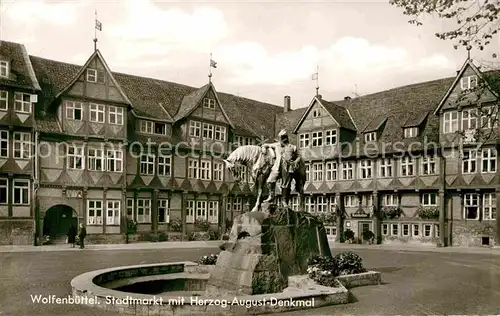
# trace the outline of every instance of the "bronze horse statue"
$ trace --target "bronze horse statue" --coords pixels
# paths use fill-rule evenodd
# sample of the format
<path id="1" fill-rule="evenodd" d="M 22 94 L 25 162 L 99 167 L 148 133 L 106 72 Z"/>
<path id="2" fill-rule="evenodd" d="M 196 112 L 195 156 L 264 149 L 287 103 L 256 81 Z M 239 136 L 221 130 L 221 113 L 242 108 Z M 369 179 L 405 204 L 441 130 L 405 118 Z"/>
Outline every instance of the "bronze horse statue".
<path id="1" fill-rule="evenodd" d="M 254 181 L 257 189 L 257 197 L 256 202 L 251 211 L 259 211 L 262 203 L 262 192 L 270 173 L 276 157 L 273 149 L 269 148 L 263 149 L 262 147 L 254 145 L 246 145 L 239 147 L 230 154 L 224 161 L 227 167 L 236 183 L 241 182 L 241 166 L 245 166 L 250 171 L 250 175 Z M 295 183 L 295 191 L 299 193 L 299 210 L 304 211 L 304 186 L 306 177 L 305 164 L 301 158 L 296 171 L 291 176 Z M 288 202 L 288 196 L 284 198 Z"/>

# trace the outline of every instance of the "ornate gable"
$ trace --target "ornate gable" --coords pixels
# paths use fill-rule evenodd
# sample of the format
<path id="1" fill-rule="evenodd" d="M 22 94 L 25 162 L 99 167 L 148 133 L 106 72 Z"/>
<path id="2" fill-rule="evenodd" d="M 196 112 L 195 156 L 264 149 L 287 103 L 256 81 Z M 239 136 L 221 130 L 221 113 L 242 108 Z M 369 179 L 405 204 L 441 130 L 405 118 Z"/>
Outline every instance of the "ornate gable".
<path id="1" fill-rule="evenodd" d="M 479 70 L 474 64 L 471 59 L 467 59 L 458 73 L 454 81 L 446 93 L 441 100 L 434 113 L 437 114 L 441 110 L 456 108 L 459 103 L 463 103 L 465 105 L 469 105 L 470 101 L 474 102 L 487 102 L 496 100 L 494 92 L 487 86 L 477 89 L 478 83 L 485 79 L 481 72 Z M 463 92 L 467 90 L 471 90 L 470 97 L 464 98 Z M 481 94 L 479 100 L 477 94 L 479 91 Z M 459 98 L 463 98 L 461 102 L 458 102 Z"/>
<path id="2" fill-rule="evenodd" d="M 83 97 L 100 100 L 109 101 L 131 105 L 131 103 L 125 93 L 117 82 L 99 50 L 96 50 L 82 67 L 74 78 L 57 94 L 56 99 L 62 95 L 65 94 L 75 97 Z"/>
<path id="3" fill-rule="evenodd" d="M 356 131 L 356 127 L 353 122 L 347 109 L 332 102 L 327 101 L 321 98 L 321 96 L 315 96 L 308 107 L 294 127 L 293 133 L 297 133 L 299 129 L 304 130 L 312 130 L 312 129 L 330 126 L 331 127 L 341 127 L 349 130 Z"/>
<path id="4" fill-rule="evenodd" d="M 185 96 L 184 97 L 178 112 L 175 117 L 175 121 L 178 121 L 187 117 L 191 116 L 230 125 L 234 128 L 220 101 L 215 88 L 212 83 L 210 83 L 202 87 Z"/>

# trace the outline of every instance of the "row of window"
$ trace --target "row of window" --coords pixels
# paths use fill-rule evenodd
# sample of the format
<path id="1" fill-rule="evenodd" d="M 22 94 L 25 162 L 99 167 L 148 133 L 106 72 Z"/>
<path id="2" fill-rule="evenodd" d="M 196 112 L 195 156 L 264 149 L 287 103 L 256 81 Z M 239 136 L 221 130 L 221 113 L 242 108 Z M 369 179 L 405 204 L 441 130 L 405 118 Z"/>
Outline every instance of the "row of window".
<path id="1" fill-rule="evenodd" d="M 37 95 L 27 94 L 28 93 L 14 92 L 14 108 L 15 112 L 22 113 L 32 113 L 32 104 L 37 102 Z M 8 91 L 0 90 L 0 111 L 8 111 L 8 95 L 9 95 Z"/>
<path id="2" fill-rule="evenodd" d="M 355 162 L 351 161 L 345 161 L 341 163 L 334 161 L 324 163 L 319 162 L 306 165 L 306 181 L 316 182 L 342 180 L 351 180 L 355 179 Z M 417 173 L 417 162 L 415 158 L 409 157 L 404 157 L 399 160 L 399 176 L 415 176 Z M 438 169 L 437 158 L 429 156 L 420 158 L 420 169 L 421 175 L 438 175 Z M 370 179 L 374 177 L 375 162 L 371 160 L 360 160 L 358 163 L 358 170 L 357 174 L 359 179 Z M 378 172 L 377 176 L 380 178 L 389 178 L 394 176 L 394 160 L 390 158 L 386 158 L 378 160 Z"/>
<path id="3" fill-rule="evenodd" d="M 226 126 L 217 125 L 209 123 L 204 123 L 197 121 L 192 120 L 189 124 L 189 137 L 203 137 L 203 139 L 211 139 L 224 142 L 226 139 Z"/>
<path id="4" fill-rule="evenodd" d="M 316 196 L 306 196 L 304 199 L 305 211 L 310 212 L 323 212 L 334 211 L 337 204 L 336 197 L 334 196 L 328 196 L 318 195 Z M 358 207 L 360 206 L 368 208 L 373 207 L 373 194 L 366 194 L 362 195 L 344 195 L 344 207 Z M 399 206 L 400 202 L 400 196 L 397 194 L 381 194 L 381 206 Z M 426 207 L 437 206 L 437 193 L 423 193 L 420 197 L 420 205 Z M 299 206 L 299 200 L 298 196 L 293 196 L 291 202 L 291 209 L 298 210 Z"/>
<path id="5" fill-rule="evenodd" d="M 390 224 L 382 224 L 382 235 L 385 236 L 422 237 L 434 237 L 439 238 L 439 225 L 435 224 L 423 224 L 395 223 Z M 335 226 L 325 226 L 326 234 L 329 239 L 334 239 L 337 234 L 337 230 Z"/>
<path id="6" fill-rule="evenodd" d="M 12 204 L 17 205 L 30 205 L 30 180 L 26 179 L 14 179 L 12 182 L 13 193 L 12 200 Z M 5 204 L 9 203 L 9 183 L 8 179 L 4 178 L 0 178 L 0 204 Z"/>
<path id="7" fill-rule="evenodd" d="M 496 220 L 496 193 L 486 193 L 482 194 L 474 193 L 466 193 L 463 197 L 463 218 L 469 220 L 477 220 L 481 219 L 486 220 Z"/>
<path id="8" fill-rule="evenodd" d="M 200 219 L 207 220 L 212 223 L 218 223 L 219 209 L 219 201 L 195 200 L 187 200 L 186 217 L 186 223 L 194 223 L 196 219 Z M 139 223 L 151 223 L 152 205 L 151 199 L 147 199 L 139 198 L 135 200 L 132 198 L 127 198 L 127 218 L 135 221 Z M 158 199 L 158 223 L 169 223 L 170 215 L 169 199 Z M 243 211 L 243 199 L 240 197 L 229 197 L 227 201 L 227 211 L 239 212 Z M 102 225 L 102 218 L 97 223 Z M 102 206 L 98 214 L 102 214 Z M 112 215 L 111 211 L 108 215 Z M 107 221 L 108 225 L 111 221 Z M 114 203 L 118 201 L 113 201 Z M 119 212 L 117 216 L 119 217 Z"/>
<path id="9" fill-rule="evenodd" d="M 89 107 L 88 120 L 91 122 L 100 123 L 104 123 L 118 125 L 124 125 L 124 108 L 116 106 L 107 106 L 100 104 L 92 103 L 88 103 Z M 67 119 L 80 121 L 84 119 L 83 114 L 84 103 L 77 101 L 65 101 L 66 117 Z M 106 119 L 106 107 L 107 109 L 107 122 Z"/>
<path id="10" fill-rule="evenodd" d="M 139 198 L 135 200 L 132 198 L 127 198 L 127 219 L 134 220 L 138 223 L 151 223 L 152 205 L 151 199 Z M 170 204 L 168 199 L 158 199 L 158 223 L 169 223 L 170 219 Z"/>
<path id="11" fill-rule="evenodd" d="M 153 154 L 146 155 L 142 155 L 140 159 L 140 175 L 154 175 L 156 170 L 156 174 L 160 176 L 167 176 L 171 175 L 171 171 L 172 156 L 167 156 L 161 155 L 157 156 Z"/>
<path id="12" fill-rule="evenodd" d="M 439 238 L 439 225 L 435 224 L 423 224 L 397 223 L 393 223 L 389 224 L 385 223 L 382 226 L 382 236 L 392 236 L 415 237 L 432 237 Z"/>
<path id="13" fill-rule="evenodd" d="M 324 163 L 319 162 L 306 165 L 306 181 L 320 182 L 324 181 L 347 180 L 353 180 L 355 177 L 355 162 L 347 161 L 340 163 L 333 161 Z M 475 150 L 464 150 L 462 153 L 462 173 L 466 174 L 479 172 L 484 173 L 496 173 L 497 165 L 497 153 L 496 149 L 486 148 L 479 152 Z M 438 175 L 438 163 L 435 157 L 429 156 L 418 159 L 407 156 L 399 159 L 399 176 L 417 176 L 417 166 L 419 161 L 421 175 Z M 374 177 L 375 162 L 371 160 L 361 160 L 357 162 L 358 168 L 357 179 L 370 179 Z M 394 176 L 394 160 L 390 158 L 378 159 L 378 178 L 389 178 Z"/>
<path id="14" fill-rule="evenodd" d="M 299 134 L 299 148 L 319 147 L 326 146 L 331 146 L 337 144 L 337 130 L 333 129 L 332 130 L 316 131 L 308 133 L 303 133 Z"/>
<path id="15" fill-rule="evenodd" d="M 13 157 L 19 159 L 29 159 L 31 156 L 31 144 L 32 146 L 31 137 L 31 133 L 21 132 L 13 132 Z M 10 132 L 6 130 L 0 130 L 0 158 L 8 158 L 10 154 L 10 145 L 9 147 L 10 139 Z"/>
<path id="16" fill-rule="evenodd" d="M 214 162 L 210 159 L 188 159 L 188 178 L 193 179 L 210 180 L 219 181 L 223 181 L 224 166 L 223 163 L 218 162 Z"/>
<path id="17" fill-rule="evenodd" d="M 477 129 L 482 128 L 488 129 L 497 126 L 497 122 L 496 117 L 498 113 L 497 109 L 493 107 L 484 107 L 478 111 L 476 108 L 472 109 L 465 109 L 460 112 L 456 111 L 449 111 L 444 113 L 443 118 L 443 133 L 454 133 L 460 130 L 464 131 Z M 461 122 L 459 124 L 459 117 Z"/>
<path id="18" fill-rule="evenodd" d="M 234 141 L 234 143 L 239 145 L 240 146 L 251 145 L 255 145 L 256 144 L 256 140 L 254 138 L 241 136 L 235 136 Z"/>
<path id="19" fill-rule="evenodd" d="M 166 123 L 155 122 L 151 121 L 144 120 L 140 120 L 139 123 L 139 131 L 142 133 L 149 134 L 166 135 L 168 134 L 167 125 Z"/>
<path id="20" fill-rule="evenodd" d="M 67 147 L 67 168 L 71 170 L 83 170 L 86 168 L 90 171 L 100 171 L 119 172 L 123 172 L 123 154 L 122 150 L 107 150 L 92 148 L 87 148 L 87 165 L 85 162 L 85 151 L 84 146 L 78 146 L 74 145 Z"/>
<path id="21" fill-rule="evenodd" d="M 121 204 L 121 200 L 107 200 L 105 204 L 103 200 L 87 200 L 87 225 L 103 225 L 103 214 L 106 214 L 106 225 L 120 225 Z"/>

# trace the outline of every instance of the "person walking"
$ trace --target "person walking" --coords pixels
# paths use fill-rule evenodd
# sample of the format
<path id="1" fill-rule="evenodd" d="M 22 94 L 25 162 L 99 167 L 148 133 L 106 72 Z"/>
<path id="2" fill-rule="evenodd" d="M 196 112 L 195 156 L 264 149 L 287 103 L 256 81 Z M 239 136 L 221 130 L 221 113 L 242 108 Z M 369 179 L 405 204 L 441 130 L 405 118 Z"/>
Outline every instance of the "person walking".
<path id="1" fill-rule="evenodd" d="M 77 228 L 76 230 L 76 228 L 72 223 L 67 234 L 67 240 L 68 244 L 70 244 L 72 248 L 74 248 L 76 243 Z"/>
<path id="2" fill-rule="evenodd" d="M 80 249 L 83 249 L 84 247 L 84 239 L 86 236 L 86 229 L 82 222 L 81 224 L 80 222 L 80 229 L 78 235 L 80 247 Z"/>

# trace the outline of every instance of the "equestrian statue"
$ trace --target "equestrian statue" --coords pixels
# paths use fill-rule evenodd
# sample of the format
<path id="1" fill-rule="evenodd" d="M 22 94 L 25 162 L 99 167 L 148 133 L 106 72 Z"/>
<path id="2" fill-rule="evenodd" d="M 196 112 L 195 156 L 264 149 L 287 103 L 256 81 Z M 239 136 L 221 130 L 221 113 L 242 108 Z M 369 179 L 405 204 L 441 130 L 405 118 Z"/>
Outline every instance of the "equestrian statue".
<path id="1" fill-rule="evenodd" d="M 292 179 L 295 183 L 295 190 L 299 195 L 299 209 L 304 210 L 304 186 L 306 178 L 306 170 L 304 162 L 300 156 L 295 145 L 290 144 L 288 135 L 285 130 L 281 130 L 279 134 L 279 142 L 263 144 L 262 146 L 248 145 L 239 147 L 231 153 L 225 161 L 226 166 L 231 173 L 236 182 L 241 182 L 241 166 L 245 166 L 248 168 L 257 188 L 257 197 L 255 205 L 252 210 L 252 212 L 260 210 L 262 202 L 262 192 L 266 182 L 269 190 L 269 196 L 264 202 L 275 204 L 275 193 L 277 180 L 281 180 L 282 202 L 283 207 L 288 208 L 291 191 Z"/>

